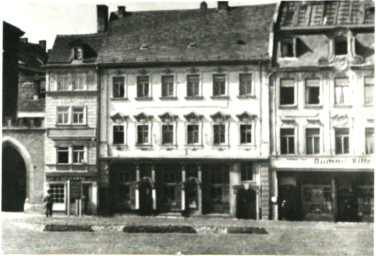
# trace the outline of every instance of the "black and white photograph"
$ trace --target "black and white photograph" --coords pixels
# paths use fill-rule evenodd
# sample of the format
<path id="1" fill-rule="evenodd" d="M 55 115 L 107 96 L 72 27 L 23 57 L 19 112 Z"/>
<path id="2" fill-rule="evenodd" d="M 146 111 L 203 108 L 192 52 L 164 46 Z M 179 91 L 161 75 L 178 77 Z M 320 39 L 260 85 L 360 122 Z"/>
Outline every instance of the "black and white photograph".
<path id="1" fill-rule="evenodd" d="M 374 174 L 376 163 L 374 148 L 375 107 L 374 66 L 375 32 L 375 4 L 374 0 L 292 1 L 270 0 L 238 1 L 187 1 L 183 2 L 143 1 L 85 1 L 21 0 L 0 3 L 2 26 L 2 64 L 1 253 L 8 254 L 243 255 L 374 255 Z"/>

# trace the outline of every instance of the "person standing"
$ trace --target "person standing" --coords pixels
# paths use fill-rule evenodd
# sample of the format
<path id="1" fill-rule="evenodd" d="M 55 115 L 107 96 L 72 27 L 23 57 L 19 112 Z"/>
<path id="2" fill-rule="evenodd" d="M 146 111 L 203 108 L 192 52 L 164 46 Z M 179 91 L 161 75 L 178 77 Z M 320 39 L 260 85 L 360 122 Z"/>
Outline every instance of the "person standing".
<path id="1" fill-rule="evenodd" d="M 53 201 L 52 195 L 51 194 L 51 190 L 49 190 L 47 191 L 47 195 L 44 199 L 46 213 L 46 217 L 52 217 Z"/>

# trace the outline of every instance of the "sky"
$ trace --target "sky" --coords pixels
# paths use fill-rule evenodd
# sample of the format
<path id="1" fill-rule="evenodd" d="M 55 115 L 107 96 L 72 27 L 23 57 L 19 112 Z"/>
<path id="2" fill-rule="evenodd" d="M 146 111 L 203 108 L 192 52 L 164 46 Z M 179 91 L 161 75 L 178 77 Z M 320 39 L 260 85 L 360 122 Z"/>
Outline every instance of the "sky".
<path id="1" fill-rule="evenodd" d="M 201 0 L 199 1 L 170 2 L 162 1 L 123 1 L 123 2 L 104 0 L 100 1 L 68 1 L 36 0 L 32 1 L 20 0 L 2 0 L 0 6 L 0 15 L 1 19 L 21 29 L 26 34 L 22 37 L 27 37 L 29 42 L 36 43 L 40 40 L 47 40 L 47 49 L 52 48 L 55 38 L 57 34 L 84 34 L 96 32 L 96 4 L 104 4 L 108 6 L 110 11 L 116 11 L 118 6 L 126 6 L 127 11 L 159 10 L 174 9 L 195 9 L 199 8 Z M 246 1 L 229 1 L 229 6 L 275 3 L 278 0 L 258 0 Z M 207 1 L 209 9 L 217 7 L 217 1 Z"/>

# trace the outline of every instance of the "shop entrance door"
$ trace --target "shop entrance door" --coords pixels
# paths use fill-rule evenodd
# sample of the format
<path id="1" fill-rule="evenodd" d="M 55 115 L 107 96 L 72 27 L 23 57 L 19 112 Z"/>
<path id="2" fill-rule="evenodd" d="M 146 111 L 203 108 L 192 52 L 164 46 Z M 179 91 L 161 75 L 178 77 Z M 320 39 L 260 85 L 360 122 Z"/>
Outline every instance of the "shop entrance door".
<path id="1" fill-rule="evenodd" d="M 237 193 L 236 202 L 236 217 L 240 219 L 256 219 L 257 217 L 256 202 L 256 191 L 255 191 L 251 189 L 247 189 L 247 190 L 243 188 L 244 189 L 240 189 Z"/>
<path id="2" fill-rule="evenodd" d="M 90 204 L 91 198 L 90 196 L 91 184 L 82 184 L 82 210 L 83 214 L 88 215 L 92 214 L 91 213 Z"/>
<path id="3" fill-rule="evenodd" d="M 292 185 L 282 185 L 284 186 L 280 186 L 279 191 L 279 219 L 284 220 L 299 220 L 299 217 L 297 203 L 299 199 L 298 195 L 299 195 L 297 187 Z"/>
<path id="4" fill-rule="evenodd" d="M 350 188 L 339 189 L 337 196 L 338 208 L 337 221 L 345 221 L 343 222 L 357 221 L 357 211 L 356 198 L 354 195 L 354 191 Z"/>
<path id="5" fill-rule="evenodd" d="M 139 186 L 139 197 L 140 195 L 139 202 L 140 202 L 139 209 L 139 214 L 142 215 L 151 215 L 153 210 L 152 206 L 153 202 L 152 199 L 152 187 L 150 183 L 145 181 L 143 182 L 141 182 Z"/>

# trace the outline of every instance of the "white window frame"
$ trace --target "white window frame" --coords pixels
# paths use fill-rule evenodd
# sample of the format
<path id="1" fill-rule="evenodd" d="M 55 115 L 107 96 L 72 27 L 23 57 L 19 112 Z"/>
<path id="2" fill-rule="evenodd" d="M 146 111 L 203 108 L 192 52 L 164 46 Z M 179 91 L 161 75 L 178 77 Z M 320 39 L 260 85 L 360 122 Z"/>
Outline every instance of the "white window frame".
<path id="1" fill-rule="evenodd" d="M 56 150 L 56 163 L 60 165 L 66 165 L 71 163 L 72 162 L 71 157 L 71 148 L 69 146 L 57 145 Z M 59 162 L 59 152 L 67 152 L 68 154 L 68 162 L 64 163 L 63 162 Z M 59 150 L 59 148 L 67 148 L 67 150 Z"/>
<path id="2" fill-rule="evenodd" d="M 373 76 L 365 76 L 364 79 L 364 90 L 363 94 L 364 100 L 364 105 L 367 106 L 372 106 L 374 105 L 375 95 L 375 88 L 374 83 L 375 82 L 371 83 L 367 83 L 367 79 L 372 79 L 374 81 L 374 78 Z M 373 98 L 372 102 L 368 103 L 366 101 L 366 88 L 367 86 L 372 88 L 373 95 L 372 100 Z"/>
<path id="3" fill-rule="evenodd" d="M 61 74 L 57 75 L 57 91 L 63 92 L 70 91 L 71 91 L 73 86 L 72 85 L 72 78 L 70 74 Z M 64 86 L 61 86 L 62 85 Z"/>
<path id="4" fill-rule="evenodd" d="M 333 154 L 336 155 L 347 155 L 351 154 L 351 148 L 352 144 L 351 139 L 351 131 L 350 127 L 335 127 L 337 126 L 333 127 L 334 140 L 333 147 Z M 345 135 L 341 136 L 342 138 L 342 148 L 341 152 L 343 152 L 337 154 L 336 142 L 337 136 L 336 130 L 339 129 L 347 129 L 349 131 L 348 134 L 348 143 L 349 147 L 348 149 L 348 153 L 343 153 L 344 149 L 344 142 L 343 137 L 344 139 Z"/>
<path id="5" fill-rule="evenodd" d="M 112 145 L 124 145 L 128 144 L 125 142 L 127 141 L 126 138 L 126 124 L 124 123 L 113 123 L 111 127 L 112 127 L 111 132 L 111 139 Z M 119 143 L 115 143 L 115 139 L 114 132 L 115 127 L 119 126 L 117 127 L 123 127 L 123 142 Z"/>
<path id="6" fill-rule="evenodd" d="M 375 140 L 374 129 L 375 131 L 374 127 L 365 127 L 365 137 L 364 144 L 365 142 L 364 149 L 364 154 L 367 155 L 373 155 L 375 152 Z M 369 129 L 373 129 L 372 142 L 373 140 L 373 152 L 371 153 L 367 153 L 367 130 Z"/>
<path id="7" fill-rule="evenodd" d="M 78 60 L 83 60 L 84 58 L 84 51 L 83 47 L 76 46 L 72 48 L 72 59 L 77 61 Z M 80 51 L 81 53 L 81 55 L 78 59 L 76 56 L 76 51 Z"/>
<path id="8" fill-rule="evenodd" d="M 197 73 L 193 73 L 191 74 L 187 74 L 186 77 L 186 97 L 189 98 L 195 98 L 202 97 L 202 78 L 201 74 Z M 198 81 L 198 91 L 197 95 L 189 95 L 189 77 L 197 77 Z"/>
<path id="9" fill-rule="evenodd" d="M 85 164 L 87 162 L 86 157 L 86 151 L 88 151 L 84 148 L 87 148 L 83 145 L 72 145 L 72 164 L 79 165 Z M 82 162 L 77 162 L 77 164 L 74 160 L 74 155 L 75 153 L 79 153 L 81 154 L 82 152 Z M 82 147 L 82 150 L 78 150 L 74 148 L 77 147 Z"/>
<path id="10" fill-rule="evenodd" d="M 297 58 L 297 54 L 296 39 L 295 37 L 284 37 L 286 38 L 282 38 L 279 42 L 280 56 L 280 58 L 285 59 L 295 59 Z M 292 42 L 293 52 L 293 56 L 283 56 L 283 42 L 286 41 L 290 41 Z"/>
<path id="11" fill-rule="evenodd" d="M 77 105 L 73 106 L 57 106 L 56 111 L 56 125 L 59 126 L 67 125 L 78 126 L 87 125 L 87 106 Z M 78 123 L 74 122 L 74 109 L 78 109 L 76 108 L 83 108 L 83 121 L 82 123 Z M 64 123 L 59 123 L 59 109 L 63 109 L 64 108 L 68 108 L 68 122 Z"/>
<path id="12" fill-rule="evenodd" d="M 254 97 L 255 93 L 255 89 L 254 74 L 249 72 L 243 72 L 238 74 L 239 86 L 239 91 L 238 96 L 241 97 Z M 251 76 L 251 88 L 250 92 L 245 94 L 241 94 L 241 77 L 244 76 Z"/>
<path id="13" fill-rule="evenodd" d="M 320 78 L 312 77 L 308 77 L 310 78 L 305 78 L 304 83 L 304 92 L 305 90 L 304 97 L 304 102 L 306 107 L 312 107 L 317 106 L 317 107 L 322 105 L 322 100 L 323 96 L 322 91 L 322 81 Z M 319 91 L 319 103 L 316 104 L 308 103 L 308 88 L 310 88 L 311 87 L 318 87 Z M 309 79 L 310 80 L 318 80 L 318 86 L 313 86 L 308 84 Z"/>
<path id="14" fill-rule="evenodd" d="M 151 127 L 152 127 L 150 123 L 137 123 L 136 126 L 136 146 L 145 146 L 152 145 L 152 136 L 151 131 L 152 131 Z M 140 143 L 138 140 L 138 132 L 139 126 L 147 126 L 148 128 L 148 142 L 144 143 L 146 142 Z"/>
<path id="15" fill-rule="evenodd" d="M 126 76 L 122 75 L 115 75 L 111 76 L 111 94 L 112 99 L 127 99 L 127 89 Z M 116 84 L 114 80 L 118 78 L 122 78 L 123 80 L 123 87 L 124 93 L 123 97 L 115 97 L 114 90 L 115 92 L 115 86 Z"/>
<path id="16" fill-rule="evenodd" d="M 282 108 L 286 108 L 297 107 L 298 103 L 297 103 L 298 101 L 297 97 L 298 93 L 297 91 L 298 87 L 297 86 L 297 82 L 295 78 L 281 78 L 277 81 L 279 81 L 278 92 L 278 97 L 279 107 Z M 290 87 L 294 88 L 294 103 L 290 104 L 281 104 L 281 88 L 284 87 Z M 289 80 L 293 81 L 293 85 L 291 86 L 292 85 L 287 86 L 283 86 L 283 81 L 285 80 Z"/>
<path id="17" fill-rule="evenodd" d="M 304 130 L 304 140 L 305 138 L 304 145 L 305 143 L 304 151 L 306 155 L 318 155 L 323 153 L 323 142 L 322 131 L 321 127 L 315 126 L 306 126 Z M 307 129 L 315 129 L 319 130 L 318 136 L 314 136 L 310 138 L 318 137 L 319 139 L 319 152 L 317 153 L 308 154 L 307 149 Z"/>
<path id="18" fill-rule="evenodd" d="M 78 165 L 82 165 L 87 163 L 88 159 L 88 148 L 87 146 L 83 144 L 77 143 L 78 144 L 66 145 L 56 145 L 56 164 L 61 165 L 72 165 L 70 164 Z M 74 147 L 76 146 L 82 146 L 83 148 L 83 162 L 81 163 L 75 163 L 74 160 Z M 64 147 L 68 148 L 68 163 L 59 163 L 58 160 L 59 149 L 60 147 Z"/>
<path id="19" fill-rule="evenodd" d="M 227 121 L 223 123 L 218 122 L 214 122 L 212 125 L 212 132 L 213 136 L 212 141 L 212 145 L 216 147 L 224 146 L 228 146 L 228 134 L 229 126 Z M 217 125 L 223 125 L 224 127 L 224 142 L 218 143 L 217 144 L 213 141 L 215 141 L 215 126 L 219 126 Z"/>
<path id="20" fill-rule="evenodd" d="M 228 97 L 228 74 L 224 73 L 215 73 L 213 74 L 212 75 L 212 97 L 215 98 Z M 219 95 L 215 95 L 214 93 L 215 83 L 215 77 L 219 77 L 217 76 L 224 76 L 224 93 Z"/>
<path id="21" fill-rule="evenodd" d="M 57 114 L 56 119 L 56 124 L 59 125 L 69 125 L 70 123 L 70 107 L 68 106 L 58 106 L 56 110 Z M 60 115 L 64 115 L 63 116 L 67 115 L 67 119 L 66 122 L 59 122 L 60 118 L 59 119 Z M 63 113 L 63 109 L 67 111 L 65 111 Z M 66 119 L 64 118 L 63 118 L 64 120 Z"/>
<path id="22" fill-rule="evenodd" d="M 85 125 L 86 123 L 86 108 L 83 106 L 71 106 L 71 119 L 72 125 Z M 76 112 L 74 111 L 78 109 L 82 109 L 82 123 L 80 122 L 75 122 L 74 119 L 75 115 L 77 114 L 81 115 L 81 112 Z"/>
<path id="23" fill-rule="evenodd" d="M 238 128 L 239 134 L 239 144 L 242 146 L 253 145 L 255 141 L 254 134 L 255 134 L 254 130 L 255 132 L 254 122 L 241 122 L 241 124 L 240 122 L 238 126 L 239 130 Z M 242 126 L 244 126 L 247 125 L 251 126 L 251 142 L 242 142 L 241 139 L 242 138 L 241 133 L 242 132 L 241 129 Z"/>
<path id="24" fill-rule="evenodd" d="M 138 75 L 136 78 L 136 98 L 140 99 L 151 98 L 152 92 L 151 75 Z M 148 78 L 148 95 L 139 96 L 138 93 L 139 79 L 141 78 Z M 144 88 L 143 89 L 144 91 Z"/>
<path id="25" fill-rule="evenodd" d="M 334 94 L 333 92 L 334 98 L 334 106 L 338 107 L 343 106 L 350 106 L 352 105 L 351 96 L 352 96 L 351 85 L 350 77 L 334 77 Z M 337 87 L 340 87 L 342 88 L 343 95 L 344 99 L 344 102 L 342 103 L 337 103 L 337 96 L 336 91 Z M 337 86 L 337 80 L 341 80 L 342 79 L 347 79 L 348 83 L 347 82 L 347 86 L 339 85 Z M 347 88 L 348 92 L 346 96 L 346 94 L 343 88 L 346 88 Z M 349 101 L 347 103 L 346 99 L 347 100 Z M 345 97 L 347 96 L 347 98 Z"/>
<path id="26" fill-rule="evenodd" d="M 83 91 L 87 90 L 87 76 L 85 74 L 81 73 L 75 73 L 73 74 L 72 75 L 72 90 L 75 91 Z M 82 88 L 77 88 L 76 85 L 77 80 L 81 80 L 82 84 Z"/>
<path id="27" fill-rule="evenodd" d="M 298 133 L 298 129 L 297 125 L 283 124 L 278 128 L 277 135 L 278 139 L 277 143 L 279 152 L 279 155 L 284 156 L 298 155 L 299 153 L 299 147 L 298 140 L 299 142 Z M 282 154 L 282 149 L 281 144 L 282 140 L 281 133 L 281 129 L 293 129 L 294 131 L 294 153 L 292 153 Z"/>
<path id="28" fill-rule="evenodd" d="M 48 188 L 49 190 L 51 186 L 49 185 L 55 184 L 59 185 L 63 185 L 64 189 L 64 202 L 54 202 L 53 207 L 53 211 L 64 211 L 66 210 L 67 200 L 67 183 L 65 182 L 48 182 Z"/>
<path id="29" fill-rule="evenodd" d="M 173 74 L 162 74 L 161 77 L 161 98 L 164 99 L 172 98 L 176 97 L 176 89 L 177 80 L 176 82 L 177 76 Z M 172 95 L 163 95 L 163 84 L 164 86 L 163 79 L 167 77 L 172 77 L 172 88 L 173 90 Z"/>
<path id="30" fill-rule="evenodd" d="M 171 146 L 176 145 L 176 127 L 175 122 L 171 123 L 166 123 L 162 122 L 160 126 L 160 139 L 161 137 L 160 144 L 162 146 Z M 172 142 L 170 143 L 164 143 L 163 140 L 163 127 L 166 126 L 172 126 Z"/>
<path id="31" fill-rule="evenodd" d="M 186 145 L 189 146 L 195 146 L 202 145 L 202 133 L 201 122 L 193 123 L 194 122 L 190 122 L 186 123 L 186 133 Z M 188 126 L 192 126 L 194 125 L 198 127 L 198 141 L 194 143 L 189 143 L 188 138 L 189 140 L 188 131 Z"/>

